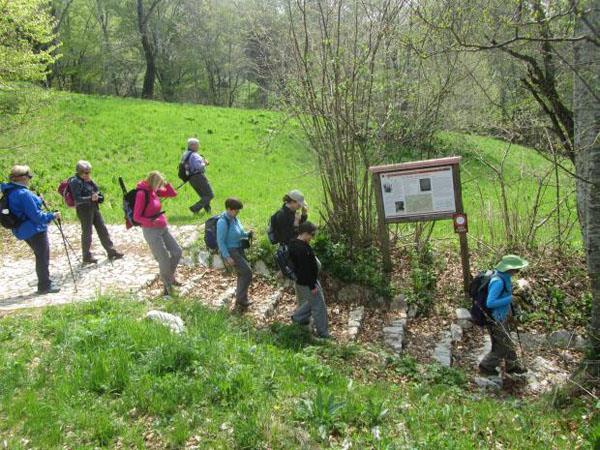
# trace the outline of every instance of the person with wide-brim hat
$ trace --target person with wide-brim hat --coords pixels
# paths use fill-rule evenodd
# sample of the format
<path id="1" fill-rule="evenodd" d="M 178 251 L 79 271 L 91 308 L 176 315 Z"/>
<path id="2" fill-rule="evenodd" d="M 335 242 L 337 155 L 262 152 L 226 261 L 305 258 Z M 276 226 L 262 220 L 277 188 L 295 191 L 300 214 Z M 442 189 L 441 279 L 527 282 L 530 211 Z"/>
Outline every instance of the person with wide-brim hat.
<path id="1" fill-rule="evenodd" d="M 479 364 L 479 370 L 486 375 L 499 375 L 497 368 L 504 359 L 506 372 L 512 374 L 519 374 L 527 371 L 519 361 L 516 352 L 514 343 L 511 337 L 508 319 L 512 303 L 512 276 L 529 265 L 528 261 L 516 255 L 509 254 L 502 257 L 501 261 L 495 266 L 495 271 L 489 283 L 486 305 L 491 313 L 490 321 L 486 324 L 492 343 L 492 349 Z"/>

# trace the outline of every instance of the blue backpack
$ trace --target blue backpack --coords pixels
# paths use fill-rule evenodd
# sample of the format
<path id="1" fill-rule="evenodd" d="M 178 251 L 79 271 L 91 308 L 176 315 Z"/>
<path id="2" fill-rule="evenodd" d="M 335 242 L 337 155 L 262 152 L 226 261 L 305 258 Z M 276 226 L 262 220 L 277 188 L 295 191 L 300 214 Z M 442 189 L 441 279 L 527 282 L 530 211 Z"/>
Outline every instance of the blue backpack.
<path id="1" fill-rule="evenodd" d="M 229 231 L 230 221 L 225 215 L 225 212 L 211 217 L 205 222 L 204 235 L 204 241 L 206 246 L 209 250 L 218 251 L 217 230 L 217 222 L 221 217 L 225 217 L 228 226 L 227 230 Z"/>

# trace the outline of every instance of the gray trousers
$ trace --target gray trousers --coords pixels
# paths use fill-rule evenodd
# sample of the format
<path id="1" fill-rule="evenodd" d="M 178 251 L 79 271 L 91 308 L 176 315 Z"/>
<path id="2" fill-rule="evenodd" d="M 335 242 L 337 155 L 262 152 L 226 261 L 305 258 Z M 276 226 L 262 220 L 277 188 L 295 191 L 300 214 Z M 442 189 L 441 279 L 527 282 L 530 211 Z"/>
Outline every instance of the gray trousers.
<path id="1" fill-rule="evenodd" d="M 493 370 L 500 365 L 502 360 L 506 360 L 506 370 L 510 371 L 521 367 L 516 353 L 514 344 L 510 336 L 510 331 L 507 320 L 503 322 L 495 322 L 486 326 L 491 338 L 492 345 L 492 349 L 483 359 L 480 363 L 480 366 L 489 370 Z"/>
<path id="2" fill-rule="evenodd" d="M 25 240 L 26 242 L 34 252 L 36 263 L 35 263 L 38 282 L 38 290 L 43 291 L 47 289 L 51 286 L 51 282 L 49 274 L 49 267 L 50 251 L 47 230 L 34 235 L 28 239 Z"/>
<path id="3" fill-rule="evenodd" d="M 148 244 L 153 255 L 159 265 L 160 275 L 161 280 L 166 288 L 170 288 L 174 280 L 174 275 L 178 264 L 182 255 L 182 250 L 174 238 L 170 233 L 168 227 L 163 228 L 142 228 L 144 238 Z"/>
<path id="4" fill-rule="evenodd" d="M 235 263 L 235 270 L 237 275 L 236 298 L 236 304 L 242 306 L 243 306 L 249 303 L 248 294 L 248 289 L 252 280 L 252 271 L 246 259 L 244 250 L 240 248 L 228 248 L 231 257 Z"/>
<path id="5" fill-rule="evenodd" d="M 107 252 L 109 256 L 113 255 L 115 252 L 113 243 L 110 238 L 109 233 L 105 225 L 97 204 L 83 204 L 76 207 L 76 212 L 81 224 L 82 233 L 81 237 L 82 253 L 84 259 L 91 256 L 90 247 L 91 249 L 93 227 L 95 228 L 102 245 Z"/>
<path id="6" fill-rule="evenodd" d="M 327 310 L 322 289 L 319 283 L 317 283 L 317 294 L 313 295 L 309 287 L 304 285 L 300 285 L 296 283 L 295 287 L 299 306 L 293 314 L 291 319 L 295 322 L 302 325 L 309 325 L 311 315 L 319 337 L 329 337 L 328 327 Z"/>
<path id="7" fill-rule="evenodd" d="M 189 181 L 191 185 L 199 196 L 201 198 L 198 202 L 191 206 L 191 208 L 194 212 L 198 212 L 204 207 L 208 213 L 210 210 L 210 203 L 214 196 L 211 186 L 209 182 L 204 173 L 198 173 L 190 177 Z"/>

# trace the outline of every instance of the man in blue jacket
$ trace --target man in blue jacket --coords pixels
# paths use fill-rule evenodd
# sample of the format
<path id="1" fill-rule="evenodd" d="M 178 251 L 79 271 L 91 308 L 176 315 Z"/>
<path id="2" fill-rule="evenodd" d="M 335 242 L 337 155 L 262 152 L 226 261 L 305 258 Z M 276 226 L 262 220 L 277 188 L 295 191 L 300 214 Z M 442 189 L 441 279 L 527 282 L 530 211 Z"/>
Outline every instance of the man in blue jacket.
<path id="1" fill-rule="evenodd" d="M 0 186 L 3 193 L 8 196 L 8 203 L 11 213 L 19 219 L 20 225 L 12 230 L 16 238 L 25 241 L 33 250 L 36 260 L 36 271 L 38 279 L 38 294 L 56 293 L 60 291 L 58 287 L 52 284 L 49 275 L 49 262 L 50 254 L 48 237 L 47 233 L 48 223 L 55 219 L 60 219 L 60 212 L 44 212 L 42 208 L 43 203 L 41 198 L 28 189 L 29 182 L 33 176 L 28 166 L 22 165 L 17 165 L 12 168 L 9 176 L 10 182 Z"/>
<path id="2" fill-rule="evenodd" d="M 511 309 L 512 299 L 512 276 L 528 266 L 529 262 L 515 255 L 507 255 L 495 266 L 496 270 L 489 283 L 486 305 L 491 312 L 492 321 L 486 326 L 491 337 L 492 349 L 483 359 L 479 365 L 480 372 L 486 375 L 499 375 L 497 368 L 503 359 L 506 362 L 506 373 L 519 374 L 527 371 L 520 363 L 517 356 L 514 343 L 510 334 L 508 319 Z"/>

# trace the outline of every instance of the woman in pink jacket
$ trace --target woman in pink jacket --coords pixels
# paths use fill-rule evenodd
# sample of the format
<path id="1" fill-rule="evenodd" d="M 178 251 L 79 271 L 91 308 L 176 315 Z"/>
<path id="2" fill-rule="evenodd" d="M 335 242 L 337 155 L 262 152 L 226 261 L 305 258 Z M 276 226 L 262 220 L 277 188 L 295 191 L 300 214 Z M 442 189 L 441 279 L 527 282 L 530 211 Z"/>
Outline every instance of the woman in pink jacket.
<path id="1" fill-rule="evenodd" d="M 133 217 L 134 221 L 141 225 L 144 237 L 159 265 L 161 280 L 164 286 L 164 295 L 170 295 L 172 286 L 179 286 L 180 284 L 175 278 L 175 272 L 182 255 L 182 250 L 169 231 L 167 220 L 161 209 L 160 197 L 175 197 L 177 193 L 158 171 L 151 171 L 145 180 L 138 183 Z"/>

